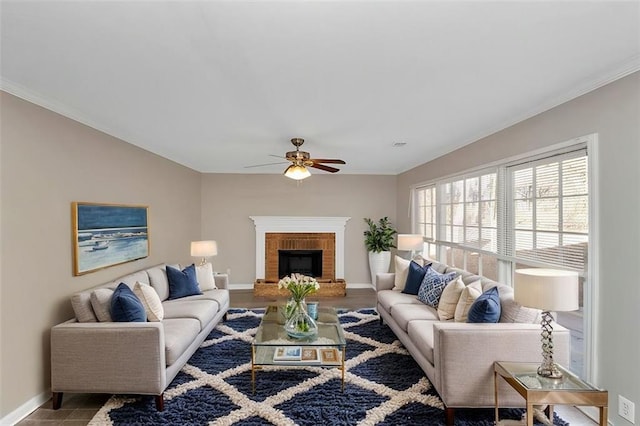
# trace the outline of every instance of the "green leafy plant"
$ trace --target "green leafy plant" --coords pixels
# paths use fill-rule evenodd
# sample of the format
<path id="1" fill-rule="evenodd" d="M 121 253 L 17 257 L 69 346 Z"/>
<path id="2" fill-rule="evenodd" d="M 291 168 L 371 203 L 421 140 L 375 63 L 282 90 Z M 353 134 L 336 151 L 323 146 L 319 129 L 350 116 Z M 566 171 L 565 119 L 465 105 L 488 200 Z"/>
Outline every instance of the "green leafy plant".
<path id="1" fill-rule="evenodd" d="M 387 251 L 396 247 L 394 244 L 394 235 L 398 232 L 393 228 L 387 216 L 382 218 L 376 223 L 369 218 L 364 219 L 369 227 L 369 230 L 364 231 L 365 241 L 365 245 L 368 251 L 378 252 Z"/>

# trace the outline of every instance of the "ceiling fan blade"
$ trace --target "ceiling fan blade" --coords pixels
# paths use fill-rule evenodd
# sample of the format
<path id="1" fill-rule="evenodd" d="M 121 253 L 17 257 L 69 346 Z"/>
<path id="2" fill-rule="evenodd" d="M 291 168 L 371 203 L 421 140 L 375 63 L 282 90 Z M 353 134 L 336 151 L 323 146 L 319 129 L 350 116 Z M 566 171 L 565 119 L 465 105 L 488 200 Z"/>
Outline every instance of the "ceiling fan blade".
<path id="1" fill-rule="evenodd" d="M 287 164 L 287 162 L 276 162 L 274 163 L 270 163 L 260 164 L 256 165 L 244 166 L 244 168 L 252 168 L 265 166 L 276 165 Z"/>
<path id="2" fill-rule="evenodd" d="M 269 154 L 269 156 L 283 159 L 285 159 L 287 158 L 280 155 Z"/>
<path id="3" fill-rule="evenodd" d="M 334 173 L 339 171 L 339 169 L 332 167 L 314 163 L 308 166 L 311 167 L 325 171 L 329 172 Z"/>
<path id="4" fill-rule="evenodd" d="M 332 164 L 330 163 L 337 164 L 346 164 L 346 162 L 342 160 L 338 159 L 310 159 L 310 161 L 312 161 L 315 163 L 327 163 Z"/>

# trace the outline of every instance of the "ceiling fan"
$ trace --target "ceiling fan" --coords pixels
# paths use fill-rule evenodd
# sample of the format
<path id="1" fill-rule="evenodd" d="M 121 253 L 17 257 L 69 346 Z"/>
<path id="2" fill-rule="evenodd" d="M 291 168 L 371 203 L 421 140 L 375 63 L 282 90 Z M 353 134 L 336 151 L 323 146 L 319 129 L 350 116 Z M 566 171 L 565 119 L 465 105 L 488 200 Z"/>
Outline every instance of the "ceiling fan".
<path id="1" fill-rule="evenodd" d="M 302 151 L 298 148 L 304 143 L 304 139 L 300 138 L 292 138 L 291 143 L 296 147 L 295 151 L 290 151 L 286 153 L 284 158 L 292 163 L 285 170 L 284 175 L 290 178 L 297 180 L 305 179 L 311 175 L 307 168 L 308 167 L 314 168 L 332 173 L 338 172 L 340 169 L 323 164 L 321 163 L 332 164 L 346 164 L 345 161 L 338 159 L 317 159 L 311 158 L 309 152 Z M 247 167 L 255 167 L 264 166 L 270 164 L 261 164 L 263 165 L 251 166 Z M 276 157 L 283 158 L 279 156 L 271 155 Z M 270 163 L 274 165 L 279 163 Z"/>

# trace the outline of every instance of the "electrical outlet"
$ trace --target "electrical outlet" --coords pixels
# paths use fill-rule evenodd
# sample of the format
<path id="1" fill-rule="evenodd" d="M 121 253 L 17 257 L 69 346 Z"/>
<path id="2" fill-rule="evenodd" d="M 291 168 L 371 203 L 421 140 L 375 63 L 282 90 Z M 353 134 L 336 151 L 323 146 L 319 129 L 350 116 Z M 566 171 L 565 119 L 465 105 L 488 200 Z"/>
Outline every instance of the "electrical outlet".
<path id="1" fill-rule="evenodd" d="M 618 397 L 618 413 L 619 415 L 633 424 L 635 424 L 635 404 L 627 399 L 620 395 Z"/>

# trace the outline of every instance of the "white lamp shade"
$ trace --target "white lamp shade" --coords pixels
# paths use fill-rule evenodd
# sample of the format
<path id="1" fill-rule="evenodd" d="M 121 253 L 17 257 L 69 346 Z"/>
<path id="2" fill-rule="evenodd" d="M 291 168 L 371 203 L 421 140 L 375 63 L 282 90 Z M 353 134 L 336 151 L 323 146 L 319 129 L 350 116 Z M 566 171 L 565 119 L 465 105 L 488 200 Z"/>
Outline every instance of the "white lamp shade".
<path id="1" fill-rule="evenodd" d="M 424 240 L 422 235 L 418 234 L 398 234 L 397 239 L 398 243 L 397 244 L 397 249 L 405 251 L 418 250 L 423 250 L 423 244 Z"/>
<path id="2" fill-rule="evenodd" d="M 306 167 L 299 165 L 291 165 L 285 170 L 284 175 L 287 177 L 297 180 L 301 180 L 311 176 L 311 174 Z"/>
<path id="3" fill-rule="evenodd" d="M 217 255 L 217 245 L 216 241 L 210 240 L 204 241 L 195 241 L 191 242 L 191 256 L 196 257 L 209 257 Z"/>
<path id="4" fill-rule="evenodd" d="M 520 269 L 515 271 L 514 296 L 515 301 L 524 306 L 540 309 L 543 311 L 573 311 L 579 308 L 578 291 L 579 278 L 576 272 L 548 269 Z"/>

